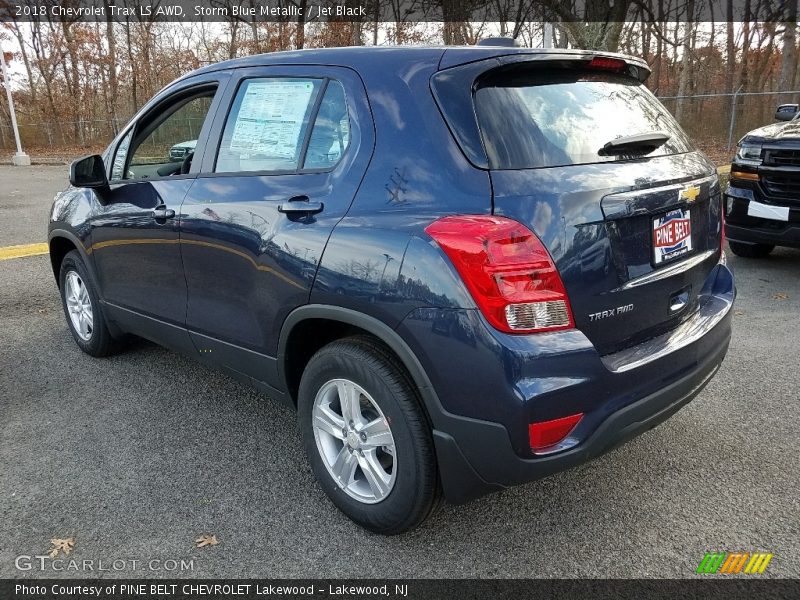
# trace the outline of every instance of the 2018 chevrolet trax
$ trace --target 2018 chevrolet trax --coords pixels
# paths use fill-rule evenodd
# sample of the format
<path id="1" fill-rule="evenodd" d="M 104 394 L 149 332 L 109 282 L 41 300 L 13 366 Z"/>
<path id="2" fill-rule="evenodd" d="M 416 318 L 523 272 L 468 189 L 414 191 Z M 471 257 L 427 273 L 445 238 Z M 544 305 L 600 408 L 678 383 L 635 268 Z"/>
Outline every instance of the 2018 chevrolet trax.
<path id="1" fill-rule="evenodd" d="M 734 280 L 722 253 L 722 201 L 715 169 L 643 84 L 649 67 L 636 58 L 598 52 L 484 47 L 312 49 L 247 57 L 200 68 L 169 85 L 144 106 L 104 152 L 73 163 L 69 188 L 55 198 L 49 228 L 50 255 L 69 327 L 79 348 L 96 357 L 116 351 L 129 333 L 151 340 L 232 374 L 296 409 L 306 451 L 319 484 L 337 507 L 358 524 L 385 535 L 405 531 L 421 523 L 443 498 L 456 503 L 539 478 L 590 459 L 665 420 L 698 393 L 719 368 L 730 341 Z M 176 144 L 188 150 L 175 160 Z"/>

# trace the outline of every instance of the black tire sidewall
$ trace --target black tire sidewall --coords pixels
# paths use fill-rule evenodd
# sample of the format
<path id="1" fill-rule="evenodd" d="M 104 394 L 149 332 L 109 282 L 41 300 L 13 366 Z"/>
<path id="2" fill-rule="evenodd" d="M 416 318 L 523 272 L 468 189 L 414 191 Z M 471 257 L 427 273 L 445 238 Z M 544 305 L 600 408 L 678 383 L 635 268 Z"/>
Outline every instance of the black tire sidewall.
<path id="1" fill-rule="evenodd" d="M 59 274 L 59 284 L 62 306 L 69 330 L 78 346 L 86 353 L 95 356 L 102 356 L 108 353 L 112 340 L 105 323 L 103 311 L 95 287 L 94 282 L 79 254 L 75 251 L 70 251 L 62 261 Z M 69 313 L 66 300 L 65 283 L 67 275 L 71 271 L 77 272 L 88 292 L 92 307 L 93 321 L 93 331 L 89 340 L 83 340 L 74 329 Z"/>
<path id="2" fill-rule="evenodd" d="M 319 484 L 337 507 L 354 521 L 371 531 L 384 534 L 398 533 L 413 527 L 427 516 L 436 490 L 436 469 L 429 429 L 409 385 L 381 355 L 357 343 L 343 341 L 334 343 L 322 349 L 309 361 L 301 381 L 298 397 L 298 411 L 305 450 Z M 393 488 L 383 501 L 373 504 L 365 504 L 351 497 L 340 488 L 329 473 L 317 448 L 312 425 L 312 409 L 317 392 L 325 383 L 338 378 L 349 379 L 359 385 L 371 395 L 389 421 L 395 445 L 397 471 Z"/>

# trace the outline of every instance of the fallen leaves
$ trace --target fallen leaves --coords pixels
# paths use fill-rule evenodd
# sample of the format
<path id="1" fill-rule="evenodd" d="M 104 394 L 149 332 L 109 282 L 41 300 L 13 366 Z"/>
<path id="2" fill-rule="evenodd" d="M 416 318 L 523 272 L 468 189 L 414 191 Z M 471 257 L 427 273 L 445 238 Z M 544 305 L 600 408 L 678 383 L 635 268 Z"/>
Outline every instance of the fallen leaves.
<path id="1" fill-rule="evenodd" d="M 786 293 L 780 292 L 782 293 L 777 293 L 773 294 L 773 299 L 776 300 L 784 300 L 788 299 L 788 294 Z"/>
<path id="2" fill-rule="evenodd" d="M 51 539 L 52 548 L 48 552 L 48 556 L 51 558 L 56 558 L 61 551 L 65 555 L 69 555 L 74 547 L 74 538 L 70 537 L 71 538 L 55 538 Z"/>
<path id="3" fill-rule="evenodd" d="M 199 538 L 195 540 L 196 545 L 199 549 L 207 546 L 215 546 L 220 544 L 215 535 L 202 534 Z"/>

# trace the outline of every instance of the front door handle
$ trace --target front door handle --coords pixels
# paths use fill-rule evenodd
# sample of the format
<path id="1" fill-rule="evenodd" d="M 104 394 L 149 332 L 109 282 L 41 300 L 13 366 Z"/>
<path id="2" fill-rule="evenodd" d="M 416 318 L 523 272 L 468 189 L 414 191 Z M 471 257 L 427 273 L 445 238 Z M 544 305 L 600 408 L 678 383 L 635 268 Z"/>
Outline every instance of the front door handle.
<path id="1" fill-rule="evenodd" d="M 175 217 L 175 211 L 171 209 L 168 209 L 163 205 L 157 207 L 153 210 L 152 215 L 154 219 L 164 221 Z"/>
<path id="2" fill-rule="evenodd" d="M 300 213 L 307 214 L 316 214 L 320 212 L 324 209 L 324 204 L 320 202 L 311 202 L 308 196 L 303 195 L 293 197 L 278 206 L 278 211 L 285 214 L 296 214 Z"/>

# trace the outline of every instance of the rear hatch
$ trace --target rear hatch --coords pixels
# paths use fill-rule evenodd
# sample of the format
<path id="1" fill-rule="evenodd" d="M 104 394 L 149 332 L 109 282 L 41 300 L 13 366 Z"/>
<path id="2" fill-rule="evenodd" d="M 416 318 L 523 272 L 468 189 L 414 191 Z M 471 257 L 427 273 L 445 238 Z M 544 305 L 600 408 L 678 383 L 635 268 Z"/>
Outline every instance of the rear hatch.
<path id="1" fill-rule="evenodd" d="M 556 263 L 569 296 L 575 322 L 602 354 L 615 352 L 667 331 L 690 317 L 697 306 L 697 295 L 720 256 L 721 222 L 720 190 L 714 166 L 696 150 L 671 116 L 621 60 L 607 59 L 550 66 L 544 61 L 512 64 L 491 69 L 474 80 L 472 94 L 482 143 L 490 168 L 495 213 L 523 222 L 543 241 Z"/>

